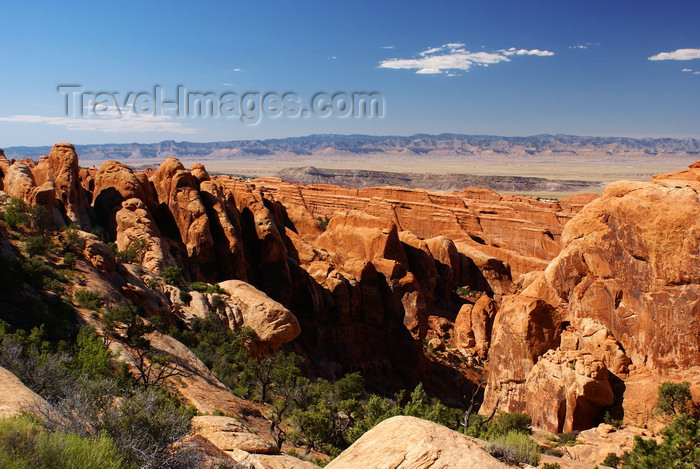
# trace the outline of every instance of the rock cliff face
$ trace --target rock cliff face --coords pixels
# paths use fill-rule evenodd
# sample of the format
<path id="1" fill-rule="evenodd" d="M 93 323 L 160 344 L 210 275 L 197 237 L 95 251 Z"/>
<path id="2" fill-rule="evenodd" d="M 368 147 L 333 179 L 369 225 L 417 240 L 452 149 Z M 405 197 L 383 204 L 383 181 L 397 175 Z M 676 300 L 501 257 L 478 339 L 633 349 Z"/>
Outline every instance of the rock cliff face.
<path id="1" fill-rule="evenodd" d="M 483 378 L 475 367 L 486 365 L 488 382 L 482 412 L 493 409 L 527 411 L 537 426 L 554 431 L 589 428 L 608 410 L 630 422 L 644 423 L 653 405 L 647 398 L 661 381 L 671 379 L 698 380 L 700 367 L 700 217 L 700 165 L 646 182 L 622 182 L 609 185 L 601 197 L 581 195 L 554 202 L 499 194 L 486 189 L 470 188 L 448 194 L 392 187 L 355 190 L 323 185 L 301 186 L 272 178 L 244 181 L 226 176 L 211 177 L 201 164 L 188 170 L 175 158 L 167 158 L 156 171 L 136 172 L 116 161 L 105 161 L 101 168 L 79 169 L 75 152 L 70 144 L 58 144 L 37 163 L 0 161 L 4 192 L 50 208 L 59 222 L 97 228 L 104 237 L 80 231 L 85 247 L 76 268 L 85 277 L 84 286 L 114 305 L 125 297 L 142 305 L 146 314 L 186 323 L 216 313 L 224 327 L 252 326 L 265 344 L 273 349 L 291 341 L 310 356 L 319 373 L 332 377 L 359 370 L 375 388 L 389 392 L 424 382 L 428 390 L 456 405 Z M 181 266 L 184 280 L 217 283 L 224 293 L 191 292 L 186 295 L 176 286 L 148 287 L 170 266 Z M 140 266 L 120 263 L 104 241 L 113 241 L 121 251 L 140 245 Z"/>
<path id="2" fill-rule="evenodd" d="M 643 381 L 653 390 L 664 380 L 685 379 L 696 382 L 700 376 L 700 223 L 699 168 L 695 165 L 689 171 L 658 177 L 650 182 L 620 182 L 609 185 L 600 198 L 590 203 L 567 224 L 562 235 L 562 250 L 544 271 L 530 276 L 519 293 L 504 298 L 495 320 L 489 358 L 489 381 L 483 409 L 521 410 L 533 415 L 534 424 L 552 431 L 589 428 L 599 413 L 609 407 L 630 422 L 643 424 L 650 416 L 648 402 L 646 414 L 638 413 L 640 392 L 627 392 L 625 383 Z"/>

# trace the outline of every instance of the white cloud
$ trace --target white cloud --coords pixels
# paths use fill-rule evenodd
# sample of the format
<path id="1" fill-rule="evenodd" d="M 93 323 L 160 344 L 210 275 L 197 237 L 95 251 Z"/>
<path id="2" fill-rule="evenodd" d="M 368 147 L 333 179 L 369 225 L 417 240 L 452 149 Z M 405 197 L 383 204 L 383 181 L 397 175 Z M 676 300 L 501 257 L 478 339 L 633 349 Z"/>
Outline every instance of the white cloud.
<path id="1" fill-rule="evenodd" d="M 695 75 L 700 75 L 700 71 L 696 71 L 692 73 Z"/>
<path id="2" fill-rule="evenodd" d="M 329 59 L 337 59 L 337 56 L 330 56 Z"/>
<path id="3" fill-rule="evenodd" d="M 232 87 L 235 86 L 233 83 L 225 82 L 227 83 L 222 83 L 222 86 Z"/>
<path id="4" fill-rule="evenodd" d="M 550 51 L 544 51 L 537 49 L 530 50 L 522 49 L 510 48 L 506 50 L 499 50 L 502 54 L 507 56 L 518 55 L 551 56 L 555 55 Z"/>
<path id="5" fill-rule="evenodd" d="M 386 46 L 382 46 L 379 48 L 384 49 L 394 49 L 397 47 L 394 45 L 388 45 Z"/>
<path id="6" fill-rule="evenodd" d="M 653 61 L 670 60 L 685 60 L 700 59 L 700 49 L 679 49 L 672 52 L 662 52 L 653 56 L 652 56 L 647 59 Z"/>
<path id="7" fill-rule="evenodd" d="M 237 72 L 241 71 L 241 68 L 236 68 L 232 69 L 232 71 Z"/>
<path id="8" fill-rule="evenodd" d="M 68 130 L 87 131 L 95 131 L 109 133 L 132 132 L 167 132 L 183 134 L 189 134 L 196 133 L 196 129 L 185 126 L 181 123 L 174 121 L 170 116 L 136 115 L 131 114 L 120 117 L 116 116 L 107 118 L 86 118 L 54 117 L 34 115 L 16 115 L 4 117 L 0 117 L 0 121 L 7 122 L 42 124 L 61 126 Z"/>
<path id="9" fill-rule="evenodd" d="M 460 70 L 467 71 L 473 66 L 485 66 L 502 62 L 509 62 L 511 56 L 551 56 L 555 54 L 550 51 L 535 49 L 530 50 L 513 48 L 491 52 L 472 52 L 465 49 L 465 45 L 460 43 L 449 43 L 439 47 L 430 48 L 418 54 L 418 58 L 410 59 L 404 59 L 394 58 L 381 61 L 378 67 L 393 69 L 415 69 L 417 74 L 438 74 L 445 73 L 449 76 L 456 76 L 453 71 Z"/>
<path id="10" fill-rule="evenodd" d="M 680 71 L 684 72 L 692 72 L 692 69 L 686 68 L 685 68 Z"/>
<path id="11" fill-rule="evenodd" d="M 588 42 L 586 43 L 573 46 L 569 46 L 569 49 L 587 49 L 592 46 L 598 46 L 601 44 L 599 43 Z"/>

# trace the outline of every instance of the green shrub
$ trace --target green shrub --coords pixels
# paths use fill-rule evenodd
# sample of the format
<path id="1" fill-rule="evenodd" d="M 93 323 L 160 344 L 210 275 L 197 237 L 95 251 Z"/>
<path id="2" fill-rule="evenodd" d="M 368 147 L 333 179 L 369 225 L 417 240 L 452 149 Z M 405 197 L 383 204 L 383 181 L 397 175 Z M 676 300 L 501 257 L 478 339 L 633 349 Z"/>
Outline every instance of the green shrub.
<path id="1" fill-rule="evenodd" d="M 64 287 L 62 283 L 56 278 L 44 277 L 42 281 L 42 285 L 44 289 L 48 290 L 58 295 L 62 295 L 64 292 Z"/>
<path id="2" fill-rule="evenodd" d="M 534 466 L 538 466 L 540 455 L 540 450 L 537 444 L 529 438 L 529 436 L 520 432 L 512 431 L 506 434 L 498 436 L 487 445 L 486 450 L 496 458 L 510 464 L 529 464 Z"/>
<path id="3" fill-rule="evenodd" d="M 31 225 L 34 231 L 42 235 L 48 232 L 56 231 L 58 227 L 52 213 L 43 206 L 39 205 L 29 206 L 27 211 Z"/>
<path id="4" fill-rule="evenodd" d="M 85 240 L 81 238 L 78 232 L 80 228 L 76 225 L 71 224 L 64 228 L 63 233 L 62 249 L 64 253 L 70 253 L 73 255 L 77 255 L 81 254 L 85 246 Z"/>
<path id="5" fill-rule="evenodd" d="M 561 469 L 561 466 L 557 463 L 544 463 L 542 469 Z"/>
<path id="6" fill-rule="evenodd" d="M 211 284 L 204 282 L 192 282 L 188 284 L 188 285 L 191 290 L 193 290 L 204 293 L 211 293 L 209 294 L 217 293 L 222 294 L 226 292 L 217 284 Z"/>
<path id="7" fill-rule="evenodd" d="M 167 284 L 172 285 L 179 285 L 183 274 L 183 272 L 181 268 L 173 266 L 169 266 L 164 269 L 162 275 L 163 279 Z"/>
<path id="8" fill-rule="evenodd" d="M 192 295 L 188 292 L 184 290 L 181 290 L 179 294 L 179 299 L 185 303 L 185 304 L 189 305 L 192 300 Z"/>
<path id="9" fill-rule="evenodd" d="M 606 466 L 614 468 L 617 468 L 621 462 L 622 461 L 620 457 L 615 453 L 610 452 L 606 456 L 602 463 L 605 467 Z"/>
<path id="10" fill-rule="evenodd" d="M 325 231 L 327 229 L 330 219 L 329 217 L 325 216 L 320 216 L 315 218 L 318 221 L 321 228 L 321 229 Z"/>
<path id="11" fill-rule="evenodd" d="M 77 335 L 73 365 L 75 369 L 91 378 L 106 377 L 110 376 L 114 368 L 112 361 L 112 354 L 101 338 L 91 326 L 83 326 Z"/>
<path id="12" fill-rule="evenodd" d="M 97 293 L 90 290 L 79 290 L 74 293 L 74 302 L 79 305 L 87 309 L 98 310 L 104 303 L 103 299 Z"/>
<path id="13" fill-rule="evenodd" d="M 220 310 L 221 308 L 225 306 L 225 302 L 221 297 L 221 296 L 216 294 L 211 296 L 211 306 L 216 310 Z"/>
<path id="14" fill-rule="evenodd" d="M 690 383 L 686 381 L 681 383 L 667 382 L 662 383 L 658 390 L 658 397 L 656 406 L 659 411 L 665 414 L 674 415 L 687 413 L 692 403 L 692 396 L 690 390 Z"/>
<path id="15" fill-rule="evenodd" d="M 118 469 L 123 467 L 123 462 L 112 439 L 105 434 L 99 434 L 95 437 L 81 437 L 77 435 L 58 431 L 50 433 L 30 418 L 23 416 L 7 418 L 0 420 L 0 467 L 10 469 L 23 469 L 27 468 L 44 469 Z"/>
<path id="16" fill-rule="evenodd" d="M 9 202 L 5 205 L 4 210 L 3 219 L 11 228 L 15 228 L 19 225 L 27 225 L 29 218 L 27 211 L 28 209 L 23 200 L 17 197 L 12 197 Z"/>
<path id="17" fill-rule="evenodd" d="M 663 441 L 660 445 L 653 439 L 642 439 L 639 435 L 635 436 L 633 450 L 629 453 L 625 453 L 622 458 L 622 467 L 632 469 L 657 469 L 695 468 L 700 467 L 700 418 L 695 418 L 682 413 L 675 416 L 670 425 L 662 430 Z"/>
<path id="18" fill-rule="evenodd" d="M 115 253 L 115 257 L 119 262 L 128 264 L 132 264 L 137 263 L 139 259 L 138 254 L 136 250 L 131 248 L 128 248 L 124 250 L 117 250 Z"/>
<path id="19" fill-rule="evenodd" d="M 33 257 L 21 263 L 20 266 L 22 273 L 29 283 L 36 288 L 40 288 L 43 286 L 45 278 L 53 278 L 55 274 L 54 270 L 47 264 L 40 259 Z"/>
<path id="20" fill-rule="evenodd" d="M 498 436 L 507 434 L 513 432 L 521 433 L 529 435 L 531 432 L 531 426 L 532 420 L 526 413 L 510 412 L 498 415 L 490 424 L 487 431 L 486 439 L 492 439 Z"/>
<path id="21" fill-rule="evenodd" d="M 77 261 L 77 257 L 74 253 L 69 252 L 64 255 L 63 261 L 63 265 L 68 266 L 66 267 L 72 268 L 74 267 Z"/>
<path id="22" fill-rule="evenodd" d="M 50 238 L 46 236 L 33 236 L 35 237 L 30 237 L 26 240 L 25 249 L 26 252 L 29 256 L 44 255 L 49 251 L 53 244 Z"/>
<path id="23" fill-rule="evenodd" d="M 606 411 L 604 415 L 603 422 L 614 427 L 619 429 L 622 425 L 622 420 L 613 418 L 610 412 Z"/>
<path id="24" fill-rule="evenodd" d="M 578 436 L 580 432 L 575 430 L 565 433 L 560 433 L 556 436 L 558 436 L 558 444 L 561 446 L 569 446 L 573 444 Z"/>

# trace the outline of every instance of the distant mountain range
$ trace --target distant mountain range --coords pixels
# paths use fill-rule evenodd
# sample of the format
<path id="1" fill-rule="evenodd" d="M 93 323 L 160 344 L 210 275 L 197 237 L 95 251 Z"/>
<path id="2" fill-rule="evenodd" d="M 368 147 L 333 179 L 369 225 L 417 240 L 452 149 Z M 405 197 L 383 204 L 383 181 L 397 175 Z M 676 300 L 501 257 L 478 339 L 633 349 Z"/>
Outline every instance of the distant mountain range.
<path id="1" fill-rule="evenodd" d="M 346 156 L 377 154 L 391 156 L 440 156 L 519 156 L 523 157 L 554 156 L 640 157 L 647 156 L 687 156 L 700 154 L 700 140 L 696 139 L 604 137 L 557 135 L 540 135 L 525 137 L 509 137 L 454 134 L 399 136 L 343 135 L 330 134 L 262 140 L 240 140 L 207 143 L 166 141 L 149 144 L 133 143 L 123 144 L 77 145 L 76 149 L 82 160 L 94 160 L 163 159 L 169 157 L 204 160 L 217 160 L 247 157 L 284 156 Z M 8 158 L 36 158 L 49 152 L 50 146 L 40 147 L 11 147 L 4 149 Z"/>

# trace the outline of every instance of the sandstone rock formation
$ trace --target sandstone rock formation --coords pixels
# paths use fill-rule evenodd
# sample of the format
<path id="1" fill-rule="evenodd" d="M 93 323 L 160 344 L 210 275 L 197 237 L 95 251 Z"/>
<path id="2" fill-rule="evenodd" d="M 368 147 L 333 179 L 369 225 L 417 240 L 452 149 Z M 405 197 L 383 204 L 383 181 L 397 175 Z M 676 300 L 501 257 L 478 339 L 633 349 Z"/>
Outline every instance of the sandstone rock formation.
<path id="1" fill-rule="evenodd" d="M 231 325 L 237 327 L 246 326 L 253 329 L 261 341 L 273 347 L 277 347 L 296 338 L 301 332 L 297 319 L 287 308 L 270 298 L 264 293 L 247 283 L 237 280 L 230 280 L 218 283 L 220 287 L 231 297 L 227 300 L 235 311 L 239 313 L 243 324 L 236 324 L 235 318 L 229 318 Z"/>
<path id="2" fill-rule="evenodd" d="M 339 456 L 326 466 L 330 469 L 359 468 L 390 469 L 402 467 L 415 469 L 471 467 L 487 469 L 504 469 L 508 466 L 489 455 L 476 439 L 461 434 L 434 423 L 412 417 L 398 416 L 384 421 L 366 433 Z"/>
<path id="3" fill-rule="evenodd" d="M 552 431 L 587 428 L 591 425 L 590 416 L 601 413 L 610 399 L 601 365 L 608 370 L 618 409 L 628 422 L 643 425 L 648 417 L 625 411 L 635 406 L 635 393 L 627 392 L 621 382 L 646 373 L 657 379 L 646 380 L 655 390 L 660 381 L 671 379 L 698 380 L 700 365 L 700 254 L 700 199 L 697 178 L 700 168 L 691 168 L 682 179 L 659 177 L 650 182 L 620 182 L 609 185 L 600 198 L 590 203 L 566 225 L 562 238 L 563 249 L 544 271 L 529 279 L 519 294 L 504 298 L 496 317 L 489 357 L 489 382 L 482 411 L 487 412 L 496 406 L 502 410 L 524 411 L 534 416 L 534 424 Z M 571 351 L 576 351 L 575 386 L 561 365 L 572 357 Z M 528 386 L 536 384 L 538 389 L 563 389 L 555 400 L 546 392 L 538 393 Z M 583 408 L 579 414 L 574 407 L 582 404 Z"/>
<path id="4" fill-rule="evenodd" d="M 49 181 L 55 185 L 55 197 L 58 202 L 57 206 L 61 209 L 66 224 L 74 223 L 89 232 L 91 223 L 88 211 L 88 198 L 81 184 L 80 179 L 78 161 L 78 156 L 73 145 L 68 143 L 56 143 L 46 158 L 42 158 L 32 170 L 36 184 L 40 186 Z"/>
<path id="5" fill-rule="evenodd" d="M 600 424 L 599 426 L 580 432 L 576 439 L 577 444 L 566 448 L 563 458 L 567 460 L 587 462 L 591 464 L 600 464 L 610 452 L 622 457 L 624 451 L 629 451 L 634 445 L 634 440 L 635 436 L 639 436 L 645 439 L 655 438 L 658 444 L 662 442 L 662 438 L 659 436 L 654 437 L 650 431 L 638 427 L 628 426 L 617 429 L 610 425 L 604 424 Z"/>
<path id="6" fill-rule="evenodd" d="M 78 169 L 74 147 L 58 143 L 48 156 L 11 165 L 0 157 L 5 192 L 51 208 L 62 223 L 77 222 L 85 229 L 95 224 L 105 237 L 79 232 L 86 245 L 76 267 L 83 284 L 74 288 L 94 290 L 111 306 L 126 298 L 142 305 L 145 316 L 160 315 L 169 323 L 188 324 L 191 320 L 215 313 L 228 328 L 250 325 L 271 348 L 293 340 L 295 346 L 318 359 L 318 368 L 330 378 L 358 370 L 375 388 L 388 393 L 424 382 L 427 388 L 456 404 L 482 378 L 459 367 L 488 363 L 488 386 L 482 411 L 515 410 L 530 412 L 536 425 L 553 431 L 590 427 L 609 409 L 633 423 L 648 420 L 656 385 L 666 379 L 697 381 L 700 354 L 698 321 L 700 261 L 698 257 L 698 164 L 683 172 L 657 176 L 653 182 L 612 183 L 599 199 L 586 194 L 554 201 L 498 194 L 487 189 L 471 188 L 449 193 L 388 187 L 355 190 L 323 185 L 301 186 L 270 178 L 245 181 L 226 176 L 211 177 L 200 164 L 188 171 L 176 158 L 166 159 L 156 171 L 135 172 L 119 162 L 106 161 L 100 169 Z M 121 264 L 103 241 L 115 241 L 119 250 L 127 249 L 137 240 L 147 241 L 141 265 Z M 189 281 L 218 282 L 227 292 L 218 300 L 210 293 L 185 293 Z M 169 287 L 157 278 L 168 265 L 183 268 L 184 284 Z M 213 412 L 199 384 L 182 394 Z M 426 340 L 445 359 L 439 364 L 430 358 Z"/>
<path id="7" fill-rule="evenodd" d="M 32 190 L 36 185 L 30 167 L 24 163 L 16 162 L 7 168 L 3 181 L 4 190 L 10 197 L 17 197 L 24 200 L 26 202 L 30 202 L 29 196 Z"/>
<path id="8" fill-rule="evenodd" d="M 130 198 L 121 203 L 122 209 L 115 214 L 116 228 L 116 243 L 119 250 L 127 250 L 140 242 L 146 244 L 142 248 L 144 252 L 139 252 L 141 265 L 158 274 L 162 273 L 165 267 L 175 265 L 175 261 L 170 253 L 166 242 L 162 237 L 155 221 L 142 200 L 137 198 Z"/>
<path id="9" fill-rule="evenodd" d="M 48 409 L 49 405 L 45 400 L 24 385 L 13 373 L 0 366 L 0 418 L 14 416 L 33 409 Z"/>
<path id="10" fill-rule="evenodd" d="M 189 270 L 195 279 L 213 282 L 216 278 L 216 254 L 208 215 L 197 190 L 195 179 L 176 158 L 168 158 L 159 167 L 151 179 L 156 190 L 159 202 L 169 209 L 169 216 L 175 225 L 179 234 L 179 240 L 184 244 L 189 265 Z"/>
<path id="11" fill-rule="evenodd" d="M 204 437 L 224 452 L 231 451 L 237 449 L 251 453 L 274 454 L 280 452 L 272 443 L 264 440 L 248 430 L 245 426 L 232 417 L 220 416 L 197 416 L 192 419 L 192 424 L 196 433 Z"/>

